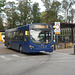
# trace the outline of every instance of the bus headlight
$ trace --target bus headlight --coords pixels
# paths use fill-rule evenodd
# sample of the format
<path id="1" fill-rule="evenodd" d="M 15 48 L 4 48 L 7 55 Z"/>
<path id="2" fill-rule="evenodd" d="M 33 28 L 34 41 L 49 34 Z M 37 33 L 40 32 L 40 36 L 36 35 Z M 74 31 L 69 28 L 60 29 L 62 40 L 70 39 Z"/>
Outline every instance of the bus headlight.
<path id="1" fill-rule="evenodd" d="M 54 48 L 54 45 L 50 46 L 50 47 Z"/>
<path id="2" fill-rule="evenodd" d="M 31 45 L 29 46 L 31 49 L 31 50 L 35 47 Z"/>

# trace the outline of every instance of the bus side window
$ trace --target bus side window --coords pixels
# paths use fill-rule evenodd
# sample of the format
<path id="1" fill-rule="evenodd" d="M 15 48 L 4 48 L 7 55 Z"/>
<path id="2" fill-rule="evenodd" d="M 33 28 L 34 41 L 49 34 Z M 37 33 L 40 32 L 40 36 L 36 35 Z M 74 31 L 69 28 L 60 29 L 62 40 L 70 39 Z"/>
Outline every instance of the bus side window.
<path id="1" fill-rule="evenodd" d="M 19 32 L 21 33 L 19 34 L 20 36 L 20 40 L 23 41 L 24 37 L 24 31 L 23 30 Z"/>
<path id="2" fill-rule="evenodd" d="M 13 34 L 12 38 L 14 40 L 16 40 L 16 32 L 15 31 L 11 33 Z"/>
<path id="3" fill-rule="evenodd" d="M 19 33 L 17 32 L 15 32 L 15 40 L 18 40 Z"/>
<path id="4" fill-rule="evenodd" d="M 12 37 L 12 33 L 10 32 L 8 33 L 7 33 L 6 37 L 10 40 Z"/>
<path id="5" fill-rule="evenodd" d="M 29 41 L 29 31 L 25 31 L 24 41 Z"/>

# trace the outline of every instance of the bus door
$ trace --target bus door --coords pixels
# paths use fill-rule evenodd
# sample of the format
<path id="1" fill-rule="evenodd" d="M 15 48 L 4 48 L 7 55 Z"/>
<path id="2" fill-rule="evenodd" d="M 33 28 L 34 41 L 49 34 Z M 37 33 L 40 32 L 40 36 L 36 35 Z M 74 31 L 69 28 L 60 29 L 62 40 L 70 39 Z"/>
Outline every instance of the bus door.
<path id="1" fill-rule="evenodd" d="M 25 30 L 24 40 L 24 44 L 23 47 L 25 52 L 28 52 L 29 46 L 29 30 Z"/>
<path id="2" fill-rule="evenodd" d="M 51 41 L 51 32 L 47 31 L 45 33 L 45 42 L 48 43 Z"/>
<path id="3" fill-rule="evenodd" d="M 43 39 L 45 44 L 46 44 L 50 43 L 51 39 L 51 32 L 49 31 L 44 31 L 42 32 L 41 32 L 39 36 L 40 36 L 41 39 L 42 37 L 41 41 L 41 43 Z"/>

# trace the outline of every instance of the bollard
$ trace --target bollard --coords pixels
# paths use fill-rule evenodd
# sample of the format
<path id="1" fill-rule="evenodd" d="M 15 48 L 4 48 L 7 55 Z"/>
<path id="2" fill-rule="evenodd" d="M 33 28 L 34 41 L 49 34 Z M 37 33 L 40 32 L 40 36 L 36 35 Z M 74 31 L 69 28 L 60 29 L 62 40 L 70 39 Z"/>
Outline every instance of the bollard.
<path id="1" fill-rule="evenodd" d="M 54 36 L 54 50 L 56 50 L 55 39 L 55 33 Z"/>
<path id="2" fill-rule="evenodd" d="M 75 42 L 74 44 L 74 56 L 75 54 Z"/>
<path id="3" fill-rule="evenodd" d="M 56 50 L 56 45 L 54 43 L 54 50 Z"/>

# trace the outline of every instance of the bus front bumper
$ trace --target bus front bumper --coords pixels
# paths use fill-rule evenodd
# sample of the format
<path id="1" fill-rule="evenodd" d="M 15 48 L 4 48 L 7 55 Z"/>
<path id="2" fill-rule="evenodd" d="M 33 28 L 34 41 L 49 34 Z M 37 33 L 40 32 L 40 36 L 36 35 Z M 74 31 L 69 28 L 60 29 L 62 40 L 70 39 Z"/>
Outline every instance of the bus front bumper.
<path id="1" fill-rule="evenodd" d="M 33 48 L 28 51 L 30 52 L 43 52 L 41 51 L 49 52 L 53 52 L 53 48 Z"/>

